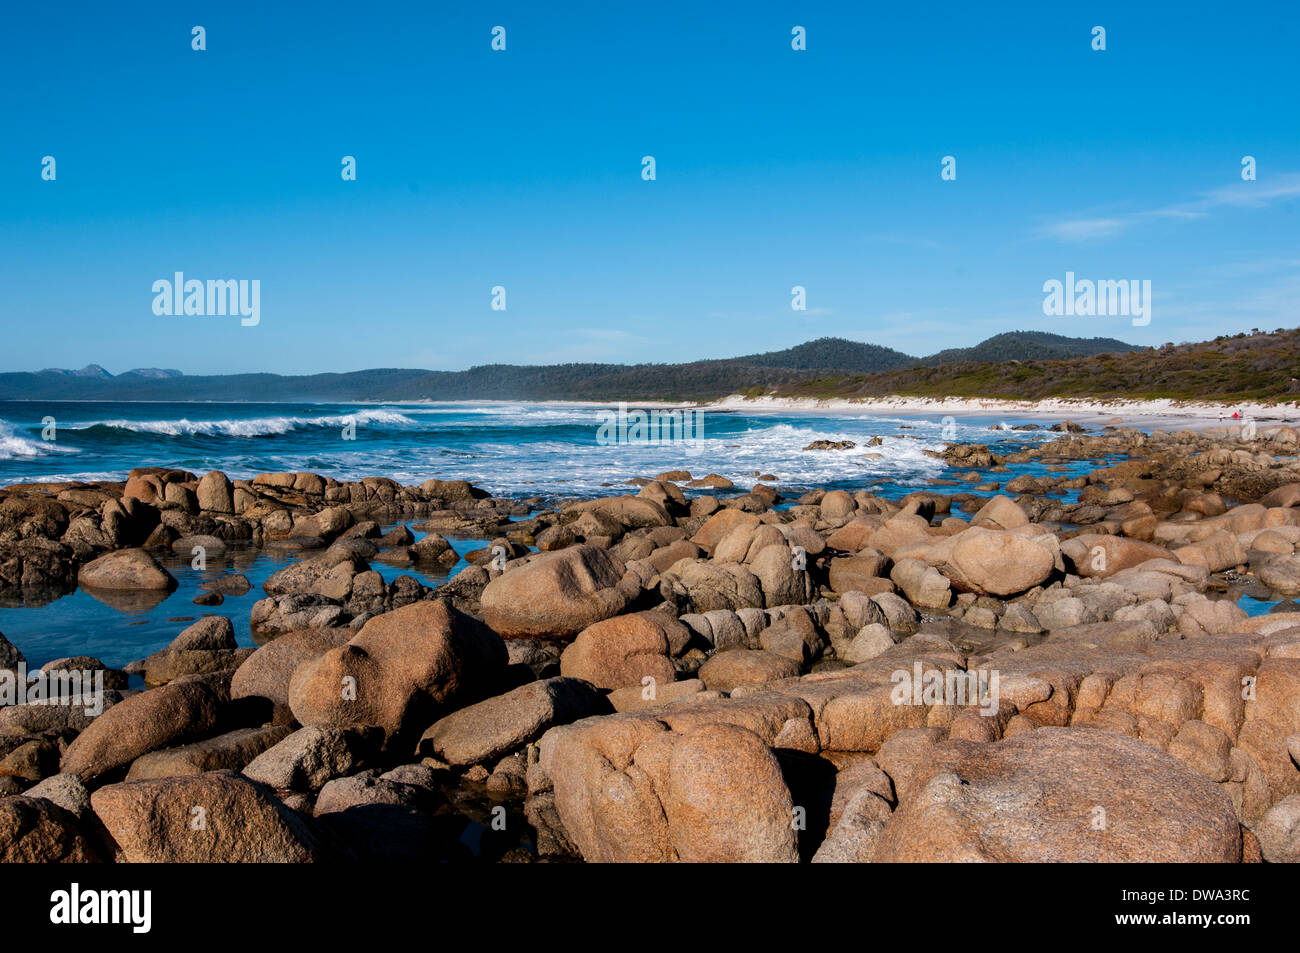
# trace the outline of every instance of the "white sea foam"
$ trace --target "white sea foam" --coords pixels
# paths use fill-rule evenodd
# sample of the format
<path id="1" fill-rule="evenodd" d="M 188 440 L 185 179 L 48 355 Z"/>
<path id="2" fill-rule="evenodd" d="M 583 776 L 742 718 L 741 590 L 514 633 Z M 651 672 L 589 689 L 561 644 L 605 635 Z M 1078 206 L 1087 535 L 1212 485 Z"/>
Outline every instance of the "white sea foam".
<path id="1" fill-rule="evenodd" d="M 865 415 L 852 410 L 794 414 L 707 410 L 701 437 L 688 443 L 598 443 L 599 405 L 533 405 L 504 402 L 480 405 L 369 405 L 347 415 L 345 407 L 330 407 L 331 414 L 268 414 L 240 419 L 225 411 L 219 419 L 203 420 L 182 416 L 153 420 L 91 418 L 69 427 L 69 442 L 83 442 L 82 473 L 22 460 L 56 448 L 8 431 L 16 446 L 14 480 L 122 480 L 128 467 L 154 463 L 200 472 L 218 468 L 236 479 L 266 472 L 315 471 L 343 480 L 382 475 L 412 485 L 429 478 L 466 479 L 494 493 L 506 495 L 561 494 L 596 495 L 627 492 L 626 480 L 683 468 L 698 476 L 717 472 L 745 490 L 766 475 L 776 476 L 778 487 L 808 487 L 834 483 L 850 487 L 921 486 L 947 469 L 943 461 L 925 453 L 941 449 L 950 441 L 1033 443 L 1056 435 L 1045 432 L 989 433 L 990 418 L 967 419 L 938 416 Z M 145 451 L 112 440 L 100 450 L 88 428 L 96 425 L 128 429 L 147 445 Z M 208 449 L 187 448 L 180 457 L 169 437 L 198 434 L 213 438 Z M 330 438 L 353 419 L 364 438 L 354 442 Z M 853 441 L 849 450 L 804 450 L 811 442 Z M 294 442 L 243 439 L 296 432 L 302 437 Z M 0 459 L 4 459 L 6 434 L 0 434 Z"/>
<path id="2" fill-rule="evenodd" d="M 545 424 L 597 425 L 599 412 L 610 405 L 585 405 L 560 407 L 504 403 L 472 406 L 440 405 L 421 407 L 402 406 L 402 413 L 420 417 L 473 417 L 473 427 L 506 427 Z"/>
<path id="3" fill-rule="evenodd" d="M 306 417 L 293 416 L 195 421 L 184 418 L 173 420 L 130 420 L 124 419 L 92 421 L 77 425 L 78 430 L 98 425 L 136 432 L 170 436 L 193 435 L 213 435 L 247 437 L 284 434 L 292 431 L 310 428 L 341 428 L 353 421 L 359 426 L 370 424 L 395 425 L 411 425 L 416 422 L 403 414 L 392 411 L 378 409 L 374 410 L 359 410 L 353 414 Z"/>
<path id="4" fill-rule="evenodd" d="M 75 448 L 60 445 L 55 441 L 35 439 L 16 433 L 12 424 L 0 418 L 0 460 L 27 459 L 39 457 L 52 453 L 77 453 Z"/>
<path id="5" fill-rule="evenodd" d="M 883 443 L 870 447 L 861 429 L 843 430 L 783 423 L 757 424 L 742 431 L 711 436 L 706 425 L 704 438 L 689 449 L 670 443 L 658 445 L 623 444 L 599 445 L 595 442 L 538 441 L 521 444 L 487 439 L 475 442 L 443 459 L 441 468 L 499 492 L 557 491 L 565 493 L 613 492 L 608 488 L 635 476 L 652 476 L 664 470 L 686 468 L 698 477 L 714 471 L 729 478 L 740 487 L 750 487 L 765 475 L 775 476 L 782 484 L 803 485 L 848 481 L 865 485 L 886 480 L 920 483 L 946 469 L 943 461 L 927 455 L 924 451 L 942 449 L 946 442 L 937 438 L 940 426 L 936 421 L 931 433 L 909 436 L 889 435 L 893 427 L 881 426 Z M 802 448 L 817 440 L 851 440 L 857 445 L 851 450 L 807 451 Z M 431 474 L 394 460 L 393 478 L 415 480 Z M 359 463 L 373 467 L 376 461 L 372 454 Z"/>

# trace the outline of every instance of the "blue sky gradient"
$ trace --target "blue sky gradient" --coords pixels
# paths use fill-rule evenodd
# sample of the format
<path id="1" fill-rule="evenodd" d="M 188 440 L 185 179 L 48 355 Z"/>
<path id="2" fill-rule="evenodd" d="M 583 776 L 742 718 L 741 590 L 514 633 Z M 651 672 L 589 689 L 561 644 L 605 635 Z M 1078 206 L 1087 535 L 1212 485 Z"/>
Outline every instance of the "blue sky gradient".
<path id="1" fill-rule="evenodd" d="M 1018 328 L 1156 344 L 1300 324 L 1300 10 L 1293 2 L 908 4 L 753 3 L 493 4 L 184 3 L 6 5 L 0 13 L 0 299 L 7 352 L 0 368 L 167 366 L 190 373 L 339 371 L 381 366 L 457 369 L 483 363 L 679 361 L 760 352 L 831 334 L 924 354 Z M 154 316 L 151 283 L 180 270 L 188 277 L 260 279 L 262 323 L 243 328 L 237 318 Z M 1041 285 L 1069 271 L 1088 279 L 1151 279 L 1152 323 L 1133 328 L 1127 318 L 1046 318 Z M 791 311 L 791 286 L 807 287 L 808 311 Z M 341 156 L 357 157 L 358 181 L 340 179 Z M 1241 181 L 1241 156 L 1257 158 L 1258 181 Z M 807 27 L 808 51 L 791 51 L 790 29 Z M 940 180 L 942 156 L 957 157 L 957 181 Z M 508 310 L 490 310 L 492 286 L 506 286 Z M 656 156 L 657 181 L 641 180 L 641 156 Z M 490 50 L 492 26 L 507 28 L 507 51 Z M 207 28 L 207 51 L 190 50 L 193 25 Z M 1092 26 L 1107 28 L 1107 51 L 1090 49 Z M 57 180 L 40 179 L 44 155 L 57 158 Z"/>

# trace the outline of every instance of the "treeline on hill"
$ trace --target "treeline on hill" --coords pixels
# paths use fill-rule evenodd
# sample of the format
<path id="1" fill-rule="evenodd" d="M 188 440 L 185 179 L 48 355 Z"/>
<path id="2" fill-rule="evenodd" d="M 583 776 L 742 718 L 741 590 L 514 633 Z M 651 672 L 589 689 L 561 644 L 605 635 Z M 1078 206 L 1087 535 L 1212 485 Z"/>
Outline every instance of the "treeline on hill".
<path id="1" fill-rule="evenodd" d="M 947 349 L 915 362 L 925 366 L 964 362 L 993 362 L 1013 360 L 1025 361 L 1036 360 L 1059 360 L 1110 353 L 1119 354 L 1140 349 L 1112 338 L 1070 338 L 1043 332 L 1016 331 L 999 334 L 969 348 Z"/>
<path id="2" fill-rule="evenodd" d="M 78 371 L 57 370 L 0 374 L 0 399 L 281 401 L 520 400 L 708 400 L 751 389 L 788 387 L 812 377 L 867 375 L 951 361 L 1064 358 L 1108 352 L 1124 353 L 1134 346 L 1109 338 L 1080 339 L 1041 332 L 1011 332 L 995 336 L 972 348 L 947 350 L 923 359 L 877 345 L 827 337 L 779 351 L 679 364 L 628 365 L 581 363 L 537 366 L 485 365 L 454 372 L 391 368 L 304 376 L 265 374 L 189 376 L 150 367 L 115 376 L 95 364 Z"/>
<path id="3" fill-rule="evenodd" d="M 941 366 L 901 369 L 866 375 L 826 376 L 771 388 L 753 388 L 747 393 L 816 398 L 870 398 L 891 395 L 925 397 L 980 397 L 1034 399 L 1055 397 L 1240 401 L 1292 401 L 1300 398 L 1300 329 L 1279 329 L 1271 333 L 1256 331 L 1204 341 L 1063 360 L 1020 360 L 947 363 Z"/>

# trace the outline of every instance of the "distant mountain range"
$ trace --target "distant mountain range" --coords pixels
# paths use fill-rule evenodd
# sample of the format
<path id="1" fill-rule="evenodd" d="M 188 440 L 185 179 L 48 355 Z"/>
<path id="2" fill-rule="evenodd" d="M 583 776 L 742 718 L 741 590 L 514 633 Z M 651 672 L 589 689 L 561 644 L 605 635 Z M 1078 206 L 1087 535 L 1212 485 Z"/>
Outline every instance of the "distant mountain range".
<path id="1" fill-rule="evenodd" d="M 300 376 L 261 374 L 190 376 L 177 371 L 152 368 L 135 369 L 115 376 L 95 363 L 79 370 L 49 369 L 38 372 L 0 373 L 0 399 L 63 400 L 191 400 L 298 401 L 499 400 L 593 400 L 711 399 L 738 392 L 780 387 L 813 378 L 868 374 L 973 361 L 1064 360 L 1106 353 L 1123 354 L 1140 349 L 1113 338 L 1074 338 L 1042 332 L 1020 331 L 996 335 L 971 348 L 949 349 L 927 357 L 914 357 L 886 347 L 838 338 L 821 338 L 779 351 L 678 364 L 638 364 L 483 365 L 456 372 L 390 368 Z"/>
<path id="2" fill-rule="evenodd" d="M 90 364 L 80 369 L 47 368 L 37 373 L 58 375 L 68 377 L 102 380 L 116 379 L 114 375 L 98 364 Z M 138 368 L 123 373 L 119 378 L 132 379 L 139 378 L 154 379 L 172 378 L 184 376 L 181 371 L 173 369 L 147 368 Z"/>

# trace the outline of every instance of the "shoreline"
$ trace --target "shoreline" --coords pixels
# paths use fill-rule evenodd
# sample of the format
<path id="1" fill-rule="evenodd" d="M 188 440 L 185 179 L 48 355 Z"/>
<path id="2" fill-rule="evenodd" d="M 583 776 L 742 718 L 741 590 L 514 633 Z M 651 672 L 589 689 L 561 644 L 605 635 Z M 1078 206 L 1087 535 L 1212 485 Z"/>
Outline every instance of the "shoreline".
<path id="1" fill-rule="evenodd" d="M 1300 402 L 1277 404 L 1244 403 L 1229 405 L 1181 402 L 1169 399 L 1120 401 L 1083 398 L 1047 398 L 1035 400 L 1018 400 L 995 398 L 930 398 L 893 396 L 857 400 L 842 398 L 747 397 L 735 394 L 703 405 L 706 409 L 733 411 L 803 413 L 813 414 L 840 413 L 871 415 L 882 413 L 917 415 L 985 416 L 1000 414 L 1051 419 L 1068 419 L 1081 424 L 1099 424 L 1118 417 L 1128 424 L 1131 418 L 1141 418 L 1142 427 L 1193 423 L 1200 427 L 1233 425 L 1231 413 L 1241 412 L 1240 424 L 1252 418 L 1258 423 L 1274 425 L 1300 422 Z"/>
<path id="2" fill-rule="evenodd" d="M 1242 421 L 1252 417 L 1259 423 L 1281 424 L 1300 423 L 1300 400 L 1273 404 L 1252 402 L 1225 404 L 1158 399 L 1125 400 L 1092 398 L 1054 398 L 1026 399 L 949 397 L 939 398 L 892 395 L 874 398 L 749 397 L 735 393 L 716 399 L 627 399 L 622 401 L 591 399 L 429 399 L 377 400 L 369 398 L 319 400 L 199 400 L 45 399 L 10 398 L 7 403 L 110 403 L 215 405 L 234 404 L 270 405 L 287 404 L 330 406 L 352 405 L 409 407 L 440 406 L 607 408 L 622 406 L 651 409 L 699 409 L 720 411 L 781 412 L 814 414 L 831 413 L 930 415 L 985 416 L 1000 414 L 1096 423 L 1115 417 L 1134 417 L 1173 421 L 1192 420 L 1212 424 L 1231 425 L 1231 412 L 1240 412 Z"/>

